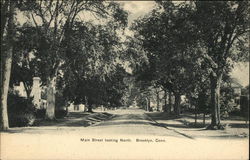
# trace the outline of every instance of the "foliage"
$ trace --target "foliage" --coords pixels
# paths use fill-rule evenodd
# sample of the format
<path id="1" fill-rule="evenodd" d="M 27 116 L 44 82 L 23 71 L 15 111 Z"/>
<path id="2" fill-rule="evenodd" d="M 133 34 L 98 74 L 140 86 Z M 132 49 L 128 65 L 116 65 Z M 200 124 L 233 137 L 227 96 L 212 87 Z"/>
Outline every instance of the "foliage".
<path id="1" fill-rule="evenodd" d="M 249 20 L 248 11 L 249 3 L 246 1 L 233 1 L 203 2 L 197 1 L 193 4 L 195 4 L 196 11 L 194 15 L 194 21 L 197 26 L 198 30 L 201 34 L 201 41 L 203 42 L 205 51 L 203 55 L 204 59 L 208 64 L 206 68 L 209 72 L 210 81 L 211 87 L 211 97 L 212 119 L 211 124 L 208 128 L 221 128 L 220 119 L 220 98 L 220 87 L 223 75 L 228 73 L 232 69 L 235 62 L 244 61 L 247 59 L 249 47 L 247 44 L 249 43 L 248 37 L 249 29 Z"/>
<path id="2" fill-rule="evenodd" d="M 10 127 L 14 127 L 29 126 L 33 124 L 35 120 L 35 114 L 36 110 L 32 103 L 32 99 L 27 99 L 14 94 L 15 93 L 10 93 L 8 97 L 8 109 L 9 121 Z"/>
<path id="3" fill-rule="evenodd" d="M 36 118 L 39 119 L 44 119 L 45 117 L 46 109 L 44 108 L 40 109 L 37 109 L 35 113 Z"/>
<path id="4" fill-rule="evenodd" d="M 210 101 L 210 97 L 209 92 L 203 91 L 204 92 L 200 92 L 198 95 L 198 103 L 197 108 L 198 112 L 208 114 L 206 113 L 210 113 L 210 104 L 211 106 Z"/>
<path id="5" fill-rule="evenodd" d="M 159 88 L 173 92 L 176 100 L 175 105 L 178 110 L 180 103 L 180 96 L 183 95 L 189 96 L 193 94 L 198 94 L 199 86 L 203 81 L 206 81 L 206 71 L 202 70 L 203 64 L 204 62 L 201 56 L 203 52 L 201 43 L 199 43 L 200 34 L 196 31 L 197 27 L 192 20 L 193 8 L 189 3 L 182 3 L 178 6 L 171 2 L 165 1 L 167 2 L 160 2 L 157 9 L 154 10 L 146 16 L 138 20 L 133 24 L 132 28 L 135 32 L 134 38 L 138 40 L 145 51 L 148 61 L 141 64 L 141 66 L 135 69 L 135 74 L 137 78 L 137 81 L 142 81 L 144 88 L 148 87 Z"/>
<path id="6" fill-rule="evenodd" d="M 85 103 L 99 105 L 121 105 L 120 100 L 122 98 L 123 86 L 123 79 L 126 74 L 124 68 L 120 66 L 121 60 L 119 56 L 122 52 L 120 38 L 114 27 L 117 24 L 113 21 L 103 25 L 97 25 L 87 22 L 74 22 L 72 28 L 67 30 L 68 38 L 62 41 L 64 48 L 65 55 L 64 62 L 59 72 L 57 84 L 57 88 L 62 92 L 64 98 L 76 104 Z"/>
<path id="7" fill-rule="evenodd" d="M 68 113 L 67 110 L 61 109 L 57 110 L 55 110 L 55 117 L 58 118 L 65 118 L 63 117 L 67 116 Z"/>
<path id="8" fill-rule="evenodd" d="M 108 25 L 112 20 L 112 29 L 126 26 L 127 22 L 126 19 L 127 13 L 123 11 L 117 3 L 113 2 L 108 3 L 101 1 L 79 1 L 75 0 L 71 1 L 57 1 L 51 0 L 49 1 L 25 1 L 20 4 L 19 8 L 25 12 L 26 16 L 30 18 L 30 22 L 28 23 L 35 25 L 37 35 L 38 35 L 37 39 L 38 45 L 34 53 L 36 57 L 40 62 L 39 67 L 40 65 L 39 71 L 44 76 L 40 76 L 45 84 L 47 79 L 57 75 L 58 69 L 66 62 L 64 58 L 69 52 L 65 51 L 64 44 L 71 41 L 71 32 L 74 27 L 78 23 L 82 23 L 88 25 L 86 21 L 83 21 L 77 17 L 89 13 L 98 19 L 98 18 L 108 19 Z M 82 26 L 82 33 L 77 33 L 83 36 L 87 33 L 88 35 L 88 30 Z M 89 43 L 94 44 L 90 36 L 85 38 Z M 88 50 L 93 54 L 93 48 Z M 97 49 L 98 47 L 91 46 Z"/>
<path id="9" fill-rule="evenodd" d="M 37 47 L 37 43 L 36 38 L 37 40 L 37 35 L 34 27 L 33 27 L 28 24 L 24 24 L 23 26 L 16 26 L 16 36 L 14 44 L 13 55 L 13 60 L 11 73 L 10 86 L 14 84 L 22 82 L 24 85 L 25 90 L 27 94 L 27 97 L 30 98 L 30 95 L 32 87 L 33 81 L 33 77 L 40 76 L 38 72 L 39 64 L 39 63 L 38 59 L 34 58 L 34 54 L 33 52 Z"/>
<path id="10" fill-rule="evenodd" d="M 154 10 L 147 16 L 135 22 L 133 28 L 140 37 L 141 42 L 142 40 L 142 45 L 146 51 L 149 61 L 148 65 L 141 67 L 138 71 L 142 76 L 140 79 L 151 81 L 155 81 L 155 83 L 172 92 L 178 92 L 180 95 L 194 90 L 196 83 L 187 83 L 190 82 L 198 81 L 202 73 L 201 70 L 202 59 L 199 57 L 202 52 L 200 44 L 198 41 L 199 35 L 196 31 L 196 27 L 191 20 L 191 16 L 193 11 L 191 6 L 185 4 L 178 6 L 175 5 L 171 2 L 161 2 L 158 8 Z"/>
<path id="11" fill-rule="evenodd" d="M 67 70 L 63 67 L 68 66 L 72 67 L 71 63 L 74 63 L 78 58 L 79 54 L 76 56 L 71 56 L 75 53 L 75 49 L 78 49 L 78 53 L 81 53 L 84 58 L 83 62 L 86 62 L 88 67 L 83 70 L 91 70 L 87 74 L 95 76 L 99 73 L 112 71 L 112 65 L 108 64 L 114 64 L 117 56 L 113 56 L 117 53 L 115 50 L 110 44 L 115 44 L 118 32 L 122 30 L 126 27 L 128 14 L 121 8 L 119 4 L 114 2 L 94 1 L 77 1 L 79 0 L 66 1 L 55 0 L 43 1 L 23 0 L 25 1 L 18 1 L 18 9 L 29 19 L 27 22 L 34 30 L 35 35 L 30 35 L 35 37 L 34 46 L 27 44 L 28 49 L 32 48 L 31 50 L 36 62 L 39 75 L 38 76 L 42 79 L 43 85 L 47 85 L 48 90 L 47 97 L 48 105 L 46 114 L 47 118 L 54 119 L 55 99 L 54 91 L 58 81 L 58 77 L 62 78 Z M 99 25 L 95 24 L 92 20 L 100 18 L 104 21 Z M 93 18 L 91 19 L 82 21 L 82 17 L 86 15 L 86 14 Z M 67 44 L 69 41 L 75 43 L 74 38 L 76 38 L 78 45 Z M 94 32 L 96 28 L 99 32 Z M 101 63 L 106 60 L 107 63 Z M 108 60 L 104 59 L 108 56 Z M 104 64 L 106 66 L 99 67 Z M 82 76 L 87 76 L 84 73 Z M 80 35 L 77 38 L 76 35 Z"/>
<path id="12" fill-rule="evenodd" d="M 234 106 L 232 104 L 232 99 L 236 98 L 235 97 L 234 91 L 233 88 L 231 88 L 230 84 L 227 84 L 231 82 L 224 82 L 221 84 L 223 84 L 221 88 L 220 94 L 221 94 L 220 100 L 221 104 L 221 108 L 222 112 L 221 114 L 226 113 L 226 114 L 234 110 Z"/>

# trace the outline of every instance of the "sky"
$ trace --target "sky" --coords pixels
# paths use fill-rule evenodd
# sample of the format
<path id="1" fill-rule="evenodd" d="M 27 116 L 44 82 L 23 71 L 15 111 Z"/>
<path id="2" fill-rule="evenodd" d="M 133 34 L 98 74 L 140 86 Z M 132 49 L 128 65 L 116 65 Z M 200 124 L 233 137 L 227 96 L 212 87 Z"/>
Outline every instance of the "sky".
<path id="1" fill-rule="evenodd" d="M 123 7 L 125 10 L 129 12 L 128 22 L 130 26 L 131 24 L 131 22 L 139 17 L 144 15 L 149 12 L 154 8 L 155 4 L 155 2 L 153 1 L 123 1 L 119 2 Z"/>
<path id="2" fill-rule="evenodd" d="M 151 11 L 154 7 L 155 6 L 155 2 L 153 1 L 122 1 L 120 2 L 124 9 L 128 11 L 129 12 L 128 21 L 129 25 L 131 25 L 132 21 L 138 18 L 139 17 L 144 15 Z M 249 62 L 247 63 L 236 64 L 235 67 L 230 74 L 232 77 L 233 78 L 237 79 L 239 83 L 245 87 L 245 86 L 249 85 Z"/>

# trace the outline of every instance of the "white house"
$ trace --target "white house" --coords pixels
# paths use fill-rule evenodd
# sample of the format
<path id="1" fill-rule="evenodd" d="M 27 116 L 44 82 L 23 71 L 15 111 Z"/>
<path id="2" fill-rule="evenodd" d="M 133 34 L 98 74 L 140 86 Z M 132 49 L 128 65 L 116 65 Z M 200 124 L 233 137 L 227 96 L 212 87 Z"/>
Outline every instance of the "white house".
<path id="1" fill-rule="evenodd" d="M 33 103 L 37 109 L 45 108 L 47 104 L 45 99 L 44 101 L 41 97 L 41 95 L 42 89 L 40 85 L 41 85 L 40 78 L 38 77 L 33 77 L 33 84 L 31 92 L 31 95 L 29 96 L 33 96 Z M 23 82 L 20 82 L 19 85 L 14 85 L 14 87 L 13 87 L 15 91 L 20 95 L 18 96 L 25 97 L 27 98 L 27 94 L 25 90 Z"/>

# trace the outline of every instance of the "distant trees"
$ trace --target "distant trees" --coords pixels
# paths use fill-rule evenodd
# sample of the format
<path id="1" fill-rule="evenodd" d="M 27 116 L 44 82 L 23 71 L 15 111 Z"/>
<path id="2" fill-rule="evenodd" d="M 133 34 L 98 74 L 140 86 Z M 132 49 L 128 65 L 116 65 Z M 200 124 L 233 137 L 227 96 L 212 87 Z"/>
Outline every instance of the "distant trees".
<path id="1" fill-rule="evenodd" d="M 199 52 L 201 51 L 198 41 L 198 35 L 195 29 L 195 27 L 190 18 L 190 11 L 192 14 L 192 7 L 184 5 L 176 6 L 171 2 L 159 2 L 159 8 L 153 11 L 147 16 L 135 22 L 133 28 L 141 41 L 143 47 L 146 51 L 148 59 L 147 67 L 143 67 L 139 74 L 147 75 L 146 80 L 153 81 L 156 85 L 160 85 L 164 90 L 168 90 L 169 93 L 173 93 L 175 98 L 174 111 L 177 116 L 180 114 L 180 96 L 195 88 L 191 85 L 195 80 L 200 67 L 196 62 L 200 62 Z M 169 111 L 169 109 L 165 109 L 165 111 Z"/>
<path id="2" fill-rule="evenodd" d="M 138 73 L 148 75 L 147 80 L 156 82 L 175 96 L 174 112 L 178 116 L 180 112 L 180 96 L 185 95 L 188 97 L 197 97 L 202 92 L 204 84 L 209 84 L 211 99 L 210 108 L 211 106 L 212 121 L 209 128 L 216 129 L 222 128 L 220 121 L 220 88 L 223 75 L 227 75 L 232 68 L 235 62 L 246 60 L 248 53 L 248 45 L 247 33 L 249 33 L 247 10 L 249 5 L 246 1 L 228 2 L 200 2 L 200 1 L 176 3 L 167 1 L 157 1 L 159 7 L 144 17 L 136 21 L 132 28 L 135 32 L 135 38 L 140 42 L 148 58 L 148 63 L 143 63 Z"/>
<path id="3" fill-rule="evenodd" d="M 122 29 L 123 25 L 118 26 L 114 20 L 101 25 L 96 25 L 86 22 L 75 22 L 70 30 L 68 30 L 69 37 L 63 41 L 65 56 L 65 62 L 62 66 L 60 72 L 61 81 L 63 84 L 61 89 L 63 90 L 65 98 L 67 97 L 69 101 L 73 102 L 77 104 L 84 103 L 88 106 L 88 111 L 92 112 L 92 105 L 107 105 L 108 102 L 113 105 L 110 98 L 111 94 L 114 96 L 118 96 L 116 83 L 119 83 L 120 91 L 122 93 L 123 78 L 125 77 L 120 74 L 124 74 L 125 70 L 119 65 L 122 61 L 119 57 L 122 51 L 120 39 L 118 34 L 118 30 Z M 116 89 L 111 92 L 107 92 L 113 88 Z M 121 98 L 117 98 L 118 102 Z"/>

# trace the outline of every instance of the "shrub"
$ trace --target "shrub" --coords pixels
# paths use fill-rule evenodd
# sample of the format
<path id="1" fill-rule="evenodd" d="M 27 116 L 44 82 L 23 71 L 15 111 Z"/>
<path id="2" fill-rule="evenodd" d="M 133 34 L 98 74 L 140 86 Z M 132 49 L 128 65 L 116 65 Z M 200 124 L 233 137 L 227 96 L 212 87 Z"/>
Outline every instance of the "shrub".
<path id="1" fill-rule="evenodd" d="M 62 118 L 68 115 L 66 114 L 68 113 L 67 110 L 55 110 L 55 117 L 58 118 Z"/>
<path id="2" fill-rule="evenodd" d="M 40 118 L 44 119 L 45 118 L 46 110 L 45 108 L 41 109 L 37 109 L 35 113 L 36 118 L 42 119 Z"/>
<path id="3" fill-rule="evenodd" d="M 229 112 L 229 115 L 232 116 L 242 116 L 242 114 L 240 110 L 241 109 L 234 109 L 233 111 Z"/>
<path id="4" fill-rule="evenodd" d="M 12 93 L 10 93 L 8 97 L 8 111 L 9 123 L 10 127 L 16 127 L 29 126 L 33 124 L 35 120 L 35 108 L 33 104 L 32 103 L 32 99 L 28 99 L 23 97 L 19 97 L 19 96 Z"/>
<path id="5" fill-rule="evenodd" d="M 37 109 L 35 113 L 35 117 L 40 119 L 44 119 L 46 114 L 46 109 Z M 66 116 L 68 112 L 66 110 L 58 109 L 59 110 L 55 110 L 55 117 L 58 118 L 62 118 Z"/>

